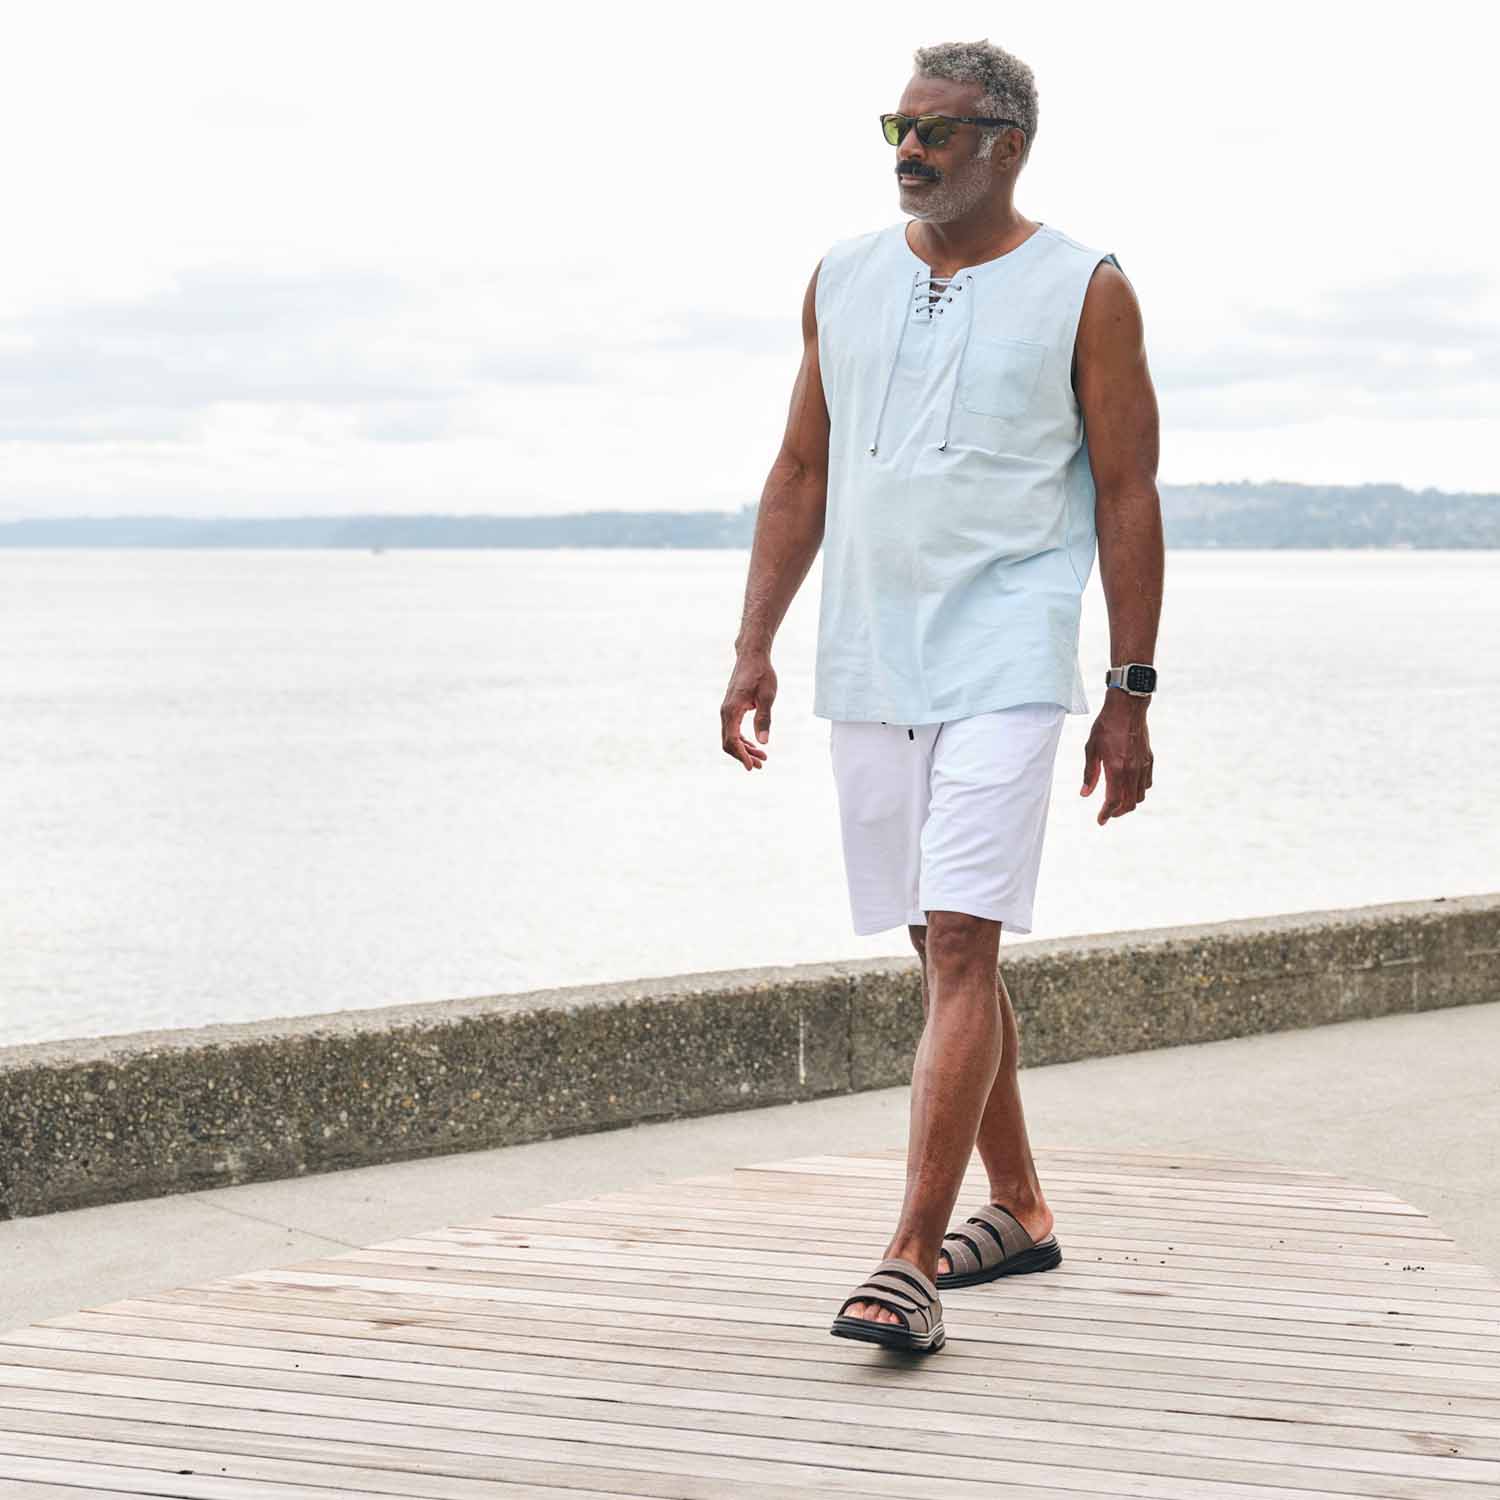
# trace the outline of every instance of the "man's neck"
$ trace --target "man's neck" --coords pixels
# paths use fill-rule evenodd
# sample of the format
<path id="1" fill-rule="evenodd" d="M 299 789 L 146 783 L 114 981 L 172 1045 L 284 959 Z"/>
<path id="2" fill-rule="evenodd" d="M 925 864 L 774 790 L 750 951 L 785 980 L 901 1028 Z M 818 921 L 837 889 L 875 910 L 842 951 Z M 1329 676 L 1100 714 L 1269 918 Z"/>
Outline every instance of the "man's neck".
<path id="1" fill-rule="evenodd" d="M 1023 242 L 1038 228 L 1037 224 L 1017 213 L 1007 202 L 980 220 L 967 216 L 945 223 L 917 220 L 909 224 L 905 231 L 909 248 L 932 267 L 937 274 L 947 274 L 961 267 L 972 266 L 1007 253 Z"/>

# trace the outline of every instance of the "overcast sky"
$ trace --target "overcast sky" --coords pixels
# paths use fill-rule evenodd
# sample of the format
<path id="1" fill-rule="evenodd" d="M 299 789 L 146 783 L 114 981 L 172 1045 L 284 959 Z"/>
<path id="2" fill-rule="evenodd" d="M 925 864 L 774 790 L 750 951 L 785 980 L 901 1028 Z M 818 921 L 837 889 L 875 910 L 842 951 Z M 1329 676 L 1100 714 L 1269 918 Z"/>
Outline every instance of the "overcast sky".
<path id="1" fill-rule="evenodd" d="M 0 517 L 127 514 L 278 515 L 364 511 L 537 513 L 606 507 L 732 508 L 757 499 L 781 435 L 799 354 L 799 302 L 814 265 L 832 241 L 903 219 L 877 113 L 896 106 L 917 45 L 987 36 L 1027 60 L 1038 77 L 1040 128 L 1016 197 L 1019 210 L 1118 256 L 1140 297 L 1162 410 L 1164 483 L 1250 478 L 1499 490 L 1500 324 L 1491 50 L 1474 33 L 1475 4 L 971 4 L 539 5 L 238 0 L 88 4 L 51 0 L 12 12 L 0 64 L 0 122 L 6 139 L 4 274 L 0 286 Z"/>

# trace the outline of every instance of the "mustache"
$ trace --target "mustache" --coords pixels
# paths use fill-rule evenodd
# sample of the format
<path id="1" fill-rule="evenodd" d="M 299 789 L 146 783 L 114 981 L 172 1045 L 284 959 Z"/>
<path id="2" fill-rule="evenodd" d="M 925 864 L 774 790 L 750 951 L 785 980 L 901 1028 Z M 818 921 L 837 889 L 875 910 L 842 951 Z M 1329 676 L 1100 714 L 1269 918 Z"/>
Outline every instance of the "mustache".
<path id="1" fill-rule="evenodd" d="M 939 175 L 935 170 L 913 160 L 903 163 L 898 163 L 896 170 L 897 176 L 914 176 L 927 179 L 935 179 Z"/>

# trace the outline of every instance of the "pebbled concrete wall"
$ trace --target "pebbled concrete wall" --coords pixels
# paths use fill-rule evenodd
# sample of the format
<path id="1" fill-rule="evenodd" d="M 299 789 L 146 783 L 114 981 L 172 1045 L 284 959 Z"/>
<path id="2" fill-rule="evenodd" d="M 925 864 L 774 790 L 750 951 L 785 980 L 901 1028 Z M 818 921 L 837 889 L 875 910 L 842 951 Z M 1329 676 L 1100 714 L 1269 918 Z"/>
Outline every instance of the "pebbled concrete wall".
<path id="1" fill-rule="evenodd" d="M 33 1215 L 87 1205 L 528 1141 L 663 1118 L 724 1111 L 907 1083 L 922 1021 L 916 956 L 734 971 L 0 1049 L 0 1218 Z M 1024 943 L 1001 951 L 1001 969 L 1020 1024 L 1026 1066 L 1500 998 L 1500 893 Z"/>

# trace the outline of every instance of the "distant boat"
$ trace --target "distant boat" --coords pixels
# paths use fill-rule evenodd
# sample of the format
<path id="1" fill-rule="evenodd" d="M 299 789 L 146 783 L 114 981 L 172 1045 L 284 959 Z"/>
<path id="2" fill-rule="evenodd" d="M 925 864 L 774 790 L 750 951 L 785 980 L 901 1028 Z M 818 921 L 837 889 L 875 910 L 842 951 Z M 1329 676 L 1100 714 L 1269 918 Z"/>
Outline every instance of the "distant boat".
<path id="1" fill-rule="evenodd" d="M 386 549 L 382 546 L 373 546 L 369 549 L 372 554 L 382 554 Z"/>

